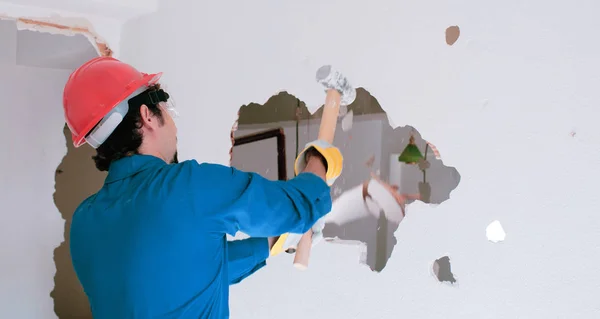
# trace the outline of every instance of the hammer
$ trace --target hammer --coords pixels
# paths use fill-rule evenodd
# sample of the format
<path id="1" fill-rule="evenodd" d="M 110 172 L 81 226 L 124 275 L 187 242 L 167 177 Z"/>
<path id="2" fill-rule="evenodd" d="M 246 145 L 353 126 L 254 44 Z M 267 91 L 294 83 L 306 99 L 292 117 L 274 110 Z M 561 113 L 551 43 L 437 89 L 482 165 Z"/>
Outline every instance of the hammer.
<path id="1" fill-rule="evenodd" d="M 325 141 L 330 144 L 333 144 L 339 111 L 341 105 L 346 106 L 352 103 L 356 97 L 356 91 L 343 74 L 333 68 L 329 64 L 319 68 L 316 73 L 316 81 L 326 89 L 326 97 L 324 106 L 318 135 L 318 139 Z M 303 270 L 307 269 L 312 243 L 312 238 L 313 232 L 309 229 L 301 238 L 296 249 L 294 261 L 294 266 L 298 269 Z"/>

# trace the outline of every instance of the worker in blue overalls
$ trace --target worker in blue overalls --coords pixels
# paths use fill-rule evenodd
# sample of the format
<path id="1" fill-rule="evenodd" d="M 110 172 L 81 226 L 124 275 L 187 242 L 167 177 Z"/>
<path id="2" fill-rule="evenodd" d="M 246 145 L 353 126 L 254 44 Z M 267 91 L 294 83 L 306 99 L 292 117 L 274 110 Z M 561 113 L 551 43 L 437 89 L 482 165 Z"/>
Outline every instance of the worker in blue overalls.
<path id="1" fill-rule="evenodd" d="M 96 319 L 139 318 L 229 318 L 228 299 L 229 285 L 238 283 L 264 266 L 274 245 L 285 248 L 296 244 L 287 240 L 312 229 L 317 239 L 323 228 L 323 217 L 331 210 L 330 181 L 338 177 L 339 173 L 326 171 L 328 167 L 342 168 L 342 157 L 338 149 L 321 141 L 308 144 L 296 161 L 296 172 L 304 171 L 289 181 L 270 181 L 256 174 L 221 165 L 200 163 L 194 160 L 179 162 L 177 158 L 177 129 L 173 120 L 175 112 L 168 95 L 157 82 L 162 74 L 144 74 L 129 65 L 110 57 L 99 57 L 89 61 L 73 72 L 65 86 L 63 101 L 66 121 L 76 147 L 87 143 L 98 151 L 93 158 L 97 169 L 108 172 L 103 188 L 83 201 L 73 214 L 70 235 L 70 248 L 74 269 L 90 302 L 92 314 Z M 227 242 L 226 234 L 235 235 L 240 230 L 252 238 Z"/>

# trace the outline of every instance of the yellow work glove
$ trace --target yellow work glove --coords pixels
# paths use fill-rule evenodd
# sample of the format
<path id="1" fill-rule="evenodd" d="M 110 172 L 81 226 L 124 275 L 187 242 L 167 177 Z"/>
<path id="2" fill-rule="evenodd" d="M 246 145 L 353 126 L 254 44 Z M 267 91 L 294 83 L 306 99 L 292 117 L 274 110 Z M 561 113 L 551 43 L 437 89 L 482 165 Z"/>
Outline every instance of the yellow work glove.
<path id="1" fill-rule="evenodd" d="M 306 151 L 313 148 L 323 156 L 327 164 L 326 181 L 329 186 L 332 186 L 336 179 L 341 175 L 343 164 L 343 157 L 339 149 L 324 141 L 320 140 L 316 140 L 307 144 L 302 152 L 298 156 L 295 161 L 295 171 L 296 175 L 300 174 L 303 171 L 307 164 L 305 156 Z"/>
<path id="2" fill-rule="evenodd" d="M 284 251 L 288 251 L 288 249 L 292 249 L 290 253 L 294 253 L 303 234 L 289 233 L 281 235 L 273 246 L 270 251 L 270 256 L 275 256 Z M 320 242 L 323 238 L 323 231 L 325 224 L 325 217 L 322 217 L 315 223 L 311 229 L 313 231 L 312 238 L 312 243 L 311 247 L 313 247 Z"/>
<path id="3" fill-rule="evenodd" d="M 333 185 L 336 179 L 341 175 L 343 163 L 343 157 L 339 149 L 324 141 L 320 140 L 316 140 L 307 144 L 304 149 L 295 160 L 295 171 L 296 175 L 300 174 L 307 165 L 306 156 L 307 151 L 313 148 L 322 155 L 326 163 L 326 181 L 329 186 Z M 287 233 L 280 236 L 270 251 L 270 255 L 274 256 L 291 248 L 293 253 L 294 252 L 303 234 Z M 311 229 L 313 231 L 312 242 L 312 247 L 320 242 L 323 237 L 322 231 L 325 225 L 324 216 L 315 223 Z"/>

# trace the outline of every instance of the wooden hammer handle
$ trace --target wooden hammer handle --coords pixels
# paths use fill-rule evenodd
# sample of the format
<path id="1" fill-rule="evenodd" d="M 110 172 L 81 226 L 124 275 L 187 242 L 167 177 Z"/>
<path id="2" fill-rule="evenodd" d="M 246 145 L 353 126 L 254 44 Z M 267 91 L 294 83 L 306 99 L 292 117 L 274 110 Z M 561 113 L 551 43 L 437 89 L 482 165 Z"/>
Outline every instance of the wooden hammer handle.
<path id="1" fill-rule="evenodd" d="M 323 112 L 319 130 L 318 139 L 325 141 L 330 144 L 333 144 L 337 122 L 339 114 L 340 105 L 341 97 L 340 93 L 336 89 L 331 89 L 327 91 L 326 100 L 323 108 Z"/>
<path id="2" fill-rule="evenodd" d="M 333 144 L 340 106 L 341 96 L 337 90 L 333 89 L 328 89 L 326 99 L 324 106 L 319 130 L 318 139 L 325 141 L 330 144 Z M 294 261 L 294 266 L 298 269 L 303 270 L 307 268 L 310 255 L 310 251 L 312 246 L 312 238 L 313 232 L 310 230 L 301 237 L 296 250 Z"/>

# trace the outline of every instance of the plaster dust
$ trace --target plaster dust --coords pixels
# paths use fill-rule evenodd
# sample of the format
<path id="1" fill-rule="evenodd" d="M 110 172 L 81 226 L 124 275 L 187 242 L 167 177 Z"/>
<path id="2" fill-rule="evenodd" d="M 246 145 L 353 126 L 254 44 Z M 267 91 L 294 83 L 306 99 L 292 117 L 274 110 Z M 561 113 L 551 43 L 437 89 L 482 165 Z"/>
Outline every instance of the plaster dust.
<path id="1" fill-rule="evenodd" d="M 324 102 L 325 94 L 313 77 L 320 66 L 330 64 L 343 72 L 355 87 L 365 88 L 383 105 L 395 126 L 413 126 L 441 151 L 444 164 L 460 170 L 461 183 L 450 199 L 435 208 L 417 201 L 410 204 L 408 214 L 396 231 L 398 242 L 383 272 L 374 274 L 355 260 L 360 247 L 330 244 L 314 247 L 308 272 L 297 273 L 287 255 L 272 260 L 268 268 L 231 290 L 232 318 L 271 318 L 273 313 L 285 313 L 289 319 L 312 317 L 337 318 L 586 318 L 599 317 L 598 310 L 600 247 L 594 239 L 600 231 L 596 180 L 600 179 L 600 130 L 595 121 L 599 116 L 600 88 L 600 43 L 592 40 L 600 26 L 596 16 L 600 3 L 592 1 L 562 2 L 505 0 L 500 2 L 456 1 L 405 2 L 377 0 L 369 2 L 311 1 L 306 2 L 240 1 L 236 3 L 162 0 L 158 12 L 125 23 L 122 36 L 120 57 L 149 72 L 162 70 L 179 106 L 180 157 L 229 164 L 230 130 L 240 106 L 252 101 L 262 105 L 274 92 L 289 91 L 304 101 L 312 113 Z M 452 255 L 452 271 L 460 276 L 460 289 L 443 289 L 430 275 L 430 262 L 446 254 Z M 482 226 L 497 218 L 510 233 L 511 240 L 493 247 L 482 236 Z M 459 24 L 462 36 L 451 48 L 442 39 L 445 28 Z M 159 50 L 156 39 L 169 39 Z M 371 153 L 365 149 L 360 166 Z M 568 134 L 576 126 L 576 139 Z M 308 304 L 298 308 L 298 299 Z M 356 119 L 351 132 L 358 128 Z"/>
<path id="2" fill-rule="evenodd" d="M 400 153 L 408 143 L 410 134 L 415 136 L 417 144 L 423 154 L 428 143 L 420 138 L 417 131 L 410 127 L 392 129 L 387 122 L 387 116 L 375 98 L 362 88 L 358 87 L 355 102 L 347 106 L 347 114 L 339 119 L 334 142 L 344 156 L 344 170 L 330 191 L 334 200 L 332 212 L 327 217 L 324 235 L 329 244 L 357 243 L 361 250 L 358 260 L 372 271 L 382 272 L 392 254 L 397 240 L 394 234 L 405 215 L 405 206 L 409 201 L 399 194 L 418 194 L 423 175 L 418 165 L 399 164 L 396 153 Z M 286 92 L 271 97 L 264 105 L 253 103 L 241 107 L 232 130 L 232 139 L 246 138 L 256 133 L 279 128 L 286 143 L 281 148 L 274 137 L 233 147 L 230 165 L 246 171 L 254 171 L 272 180 L 293 178 L 294 174 L 294 160 L 307 143 L 317 138 L 323 106 L 311 115 L 303 101 Z M 433 202 L 440 203 L 450 198 L 450 192 L 458 186 L 460 176 L 455 168 L 448 168 L 429 151 L 428 158 L 434 165 L 425 169 L 435 194 Z M 288 175 L 281 177 L 278 168 L 284 168 Z M 246 234 L 239 234 L 230 239 L 246 238 Z M 365 153 L 372 154 L 365 166 Z"/>
<path id="3" fill-rule="evenodd" d="M 351 109 L 342 119 L 341 124 L 342 130 L 345 132 L 349 131 L 352 127 L 353 121 L 353 112 Z"/>

